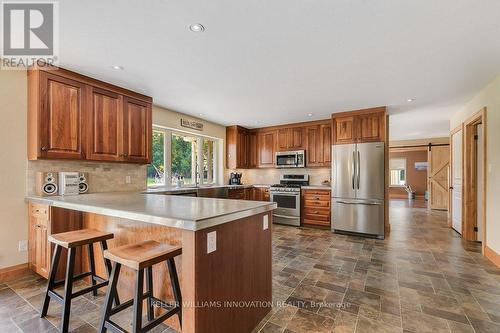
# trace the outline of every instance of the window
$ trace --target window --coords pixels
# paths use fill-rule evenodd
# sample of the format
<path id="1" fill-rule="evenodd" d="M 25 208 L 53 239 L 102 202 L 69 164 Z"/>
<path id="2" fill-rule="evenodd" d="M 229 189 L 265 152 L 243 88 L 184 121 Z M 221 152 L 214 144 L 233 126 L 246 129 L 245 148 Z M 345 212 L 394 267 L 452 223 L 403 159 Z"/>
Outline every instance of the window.
<path id="1" fill-rule="evenodd" d="M 405 186 L 406 184 L 406 159 L 404 158 L 391 158 L 390 161 L 390 186 L 395 187 L 401 186 Z"/>
<path id="2" fill-rule="evenodd" d="M 220 140 L 212 138 L 196 135 L 175 130 L 155 128 L 153 132 L 152 151 L 153 156 L 151 165 L 147 168 L 147 180 L 148 186 L 177 185 L 179 179 L 183 180 L 184 185 L 192 185 L 203 184 L 207 185 L 217 183 L 219 172 L 219 146 Z"/>

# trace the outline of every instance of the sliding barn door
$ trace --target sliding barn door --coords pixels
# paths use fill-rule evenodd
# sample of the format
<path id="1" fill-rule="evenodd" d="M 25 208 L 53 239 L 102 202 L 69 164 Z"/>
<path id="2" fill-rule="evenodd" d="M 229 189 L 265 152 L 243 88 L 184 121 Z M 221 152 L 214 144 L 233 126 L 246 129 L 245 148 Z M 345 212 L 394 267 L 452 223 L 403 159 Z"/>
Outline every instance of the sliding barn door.
<path id="1" fill-rule="evenodd" d="M 428 153 L 429 169 L 428 173 L 429 177 L 429 204 L 431 209 L 444 210 L 448 210 L 449 194 L 449 177 L 450 155 L 450 151 L 449 146 L 433 146 Z"/>

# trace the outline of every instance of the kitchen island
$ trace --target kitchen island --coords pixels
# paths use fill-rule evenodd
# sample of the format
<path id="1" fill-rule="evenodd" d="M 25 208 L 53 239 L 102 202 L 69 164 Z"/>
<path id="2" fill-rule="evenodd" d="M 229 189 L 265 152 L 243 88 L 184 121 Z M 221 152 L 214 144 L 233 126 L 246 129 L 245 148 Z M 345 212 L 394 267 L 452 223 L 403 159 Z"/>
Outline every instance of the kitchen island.
<path id="1" fill-rule="evenodd" d="M 272 291 L 272 252 L 271 241 L 272 211 L 277 204 L 268 202 L 202 198 L 134 193 L 100 193 L 62 197 L 27 197 L 31 205 L 44 205 L 48 207 L 50 223 L 47 234 L 89 228 L 114 233 L 114 239 L 109 241 L 109 248 L 146 240 L 153 240 L 182 246 L 182 255 L 176 258 L 183 300 L 183 319 L 182 332 L 250 332 L 271 309 Z M 157 265 L 153 268 L 155 296 L 168 300 L 173 299 L 166 265 Z M 132 297 L 134 277 L 131 271 L 125 270 L 119 281 L 119 295 L 124 300 Z M 96 247 L 97 274 L 106 276 L 105 266 L 102 262 L 100 251 Z M 77 271 L 88 271 L 87 251 L 82 251 Z M 216 235 L 216 245 L 210 249 L 207 243 L 208 234 Z M 177 317 L 172 317 L 166 323 L 179 329 Z M 60 272 L 65 268 L 59 267 Z"/>

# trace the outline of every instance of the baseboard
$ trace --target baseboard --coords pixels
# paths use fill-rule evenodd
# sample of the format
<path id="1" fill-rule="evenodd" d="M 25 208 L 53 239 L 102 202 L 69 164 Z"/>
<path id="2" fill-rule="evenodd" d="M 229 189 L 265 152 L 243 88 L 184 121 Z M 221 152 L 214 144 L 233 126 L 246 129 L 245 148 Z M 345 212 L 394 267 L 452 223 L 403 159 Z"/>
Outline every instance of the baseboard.
<path id="1" fill-rule="evenodd" d="M 25 264 L 21 264 L 4 268 L 0 269 L 0 283 L 6 282 L 9 281 L 16 279 L 25 275 L 29 272 L 29 267 L 28 263 L 23 263 Z"/>
<path id="2" fill-rule="evenodd" d="M 498 267 L 500 267 L 500 254 L 497 253 L 493 250 L 487 246 L 486 245 L 484 255 Z"/>

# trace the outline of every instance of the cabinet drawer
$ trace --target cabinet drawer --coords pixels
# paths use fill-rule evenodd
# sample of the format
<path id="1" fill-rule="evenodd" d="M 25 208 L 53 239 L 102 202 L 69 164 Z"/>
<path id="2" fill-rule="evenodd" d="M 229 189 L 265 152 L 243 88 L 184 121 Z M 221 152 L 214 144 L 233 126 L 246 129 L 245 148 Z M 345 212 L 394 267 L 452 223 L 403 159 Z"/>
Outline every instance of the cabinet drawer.
<path id="1" fill-rule="evenodd" d="M 244 200 L 245 198 L 245 190 L 243 189 L 239 190 L 229 190 L 228 193 L 228 198 L 231 199 L 237 199 Z"/>
<path id="2" fill-rule="evenodd" d="M 314 219 L 318 218 L 319 219 L 325 219 L 329 220 L 330 218 L 330 210 L 328 207 L 327 209 L 323 208 L 315 208 L 307 207 L 303 209 L 303 214 L 305 218 Z"/>
<path id="3" fill-rule="evenodd" d="M 314 200 L 309 199 L 305 199 L 304 202 L 304 207 L 322 207 L 329 208 L 330 206 L 330 200 L 319 200 L 312 199 Z M 329 197 L 328 199 L 330 199 Z"/>
<path id="4" fill-rule="evenodd" d="M 30 216 L 38 219 L 45 220 L 49 220 L 49 206 L 40 204 L 32 203 L 29 206 L 29 210 Z"/>
<path id="5" fill-rule="evenodd" d="M 304 219 L 303 222 L 303 224 L 311 225 L 315 225 L 320 226 L 330 227 L 330 220 L 326 221 L 317 220 L 313 219 Z"/>
<path id="6" fill-rule="evenodd" d="M 313 195 L 326 196 L 330 197 L 330 191 L 328 190 L 303 190 L 304 197 L 305 196 L 310 196 L 308 195 L 315 196 Z"/>

